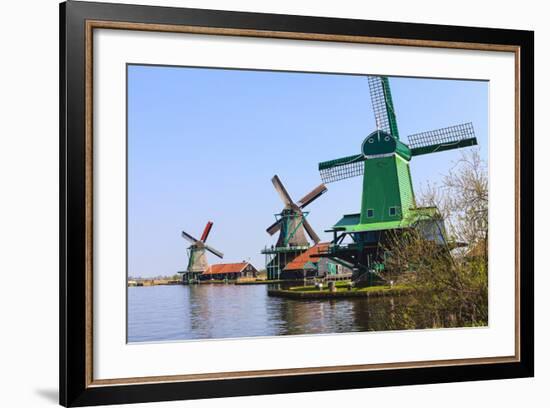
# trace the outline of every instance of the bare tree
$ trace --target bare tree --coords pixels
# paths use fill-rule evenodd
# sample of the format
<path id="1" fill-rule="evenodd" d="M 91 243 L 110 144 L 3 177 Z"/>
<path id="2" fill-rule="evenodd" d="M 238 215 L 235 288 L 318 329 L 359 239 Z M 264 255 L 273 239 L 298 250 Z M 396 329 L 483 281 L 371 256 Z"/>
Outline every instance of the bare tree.
<path id="1" fill-rule="evenodd" d="M 397 325 L 413 327 L 450 327 L 480 325 L 486 325 L 488 318 L 488 255 L 487 251 L 488 229 L 488 181 L 486 164 L 481 158 L 478 150 L 473 150 L 463 154 L 448 173 L 443 178 L 441 185 L 429 184 L 422 189 L 418 199 L 419 206 L 434 206 L 439 209 L 432 221 L 435 223 L 444 221 L 446 233 L 446 245 L 427 239 L 420 228 L 394 234 L 388 245 L 391 255 L 388 260 L 388 271 L 402 283 L 408 284 L 415 289 L 412 299 L 397 316 L 400 320 Z"/>

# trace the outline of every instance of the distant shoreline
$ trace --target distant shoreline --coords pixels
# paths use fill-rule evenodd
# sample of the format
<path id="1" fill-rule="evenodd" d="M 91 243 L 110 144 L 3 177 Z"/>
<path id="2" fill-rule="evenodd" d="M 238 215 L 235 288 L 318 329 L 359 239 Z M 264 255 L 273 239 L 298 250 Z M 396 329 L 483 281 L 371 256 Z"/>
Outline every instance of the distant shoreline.
<path id="1" fill-rule="evenodd" d="M 169 285 L 178 285 L 183 283 L 178 278 L 178 280 L 166 278 L 159 278 L 155 279 L 151 278 L 152 279 L 130 279 L 126 282 L 128 287 L 146 287 L 150 286 Z"/>
<path id="2" fill-rule="evenodd" d="M 223 284 L 246 285 L 255 285 L 285 283 L 296 283 L 303 282 L 300 280 L 269 280 L 265 279 L 253 280 L 245 280 L 239 281 L 237 278 L 232 280 L 201 280 L 199 284 L 201 285 L 208 284 Z M 181 279 L 160 278 L 150 279 L 130 279 L 126 282 L 128 287 L 145 287 L 167 285 L 188 285 L 181 281 Z"/>

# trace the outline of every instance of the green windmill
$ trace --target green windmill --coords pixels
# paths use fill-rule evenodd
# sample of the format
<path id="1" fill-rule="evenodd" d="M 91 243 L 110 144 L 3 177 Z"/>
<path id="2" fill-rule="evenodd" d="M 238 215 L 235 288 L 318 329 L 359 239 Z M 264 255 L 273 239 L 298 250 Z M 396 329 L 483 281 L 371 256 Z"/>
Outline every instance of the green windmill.
<path id="1" fill-rule="evenodd" d="M 329 256 L 353 264 L 359 272 L 370 271 L 383 267 L 383 255 L 379 246 L 387 237 L 387 232 L 422 226 L 422 230 L 428 239 L 444 241 L 445 237 L 443 222 L 437 217 L 438 212 L 436 207 L 417 207 L 414 194 L 409 165 L 413 157 L 470 146 L 477 144 L 472 124 L 468 123 L 411 135 L 407 137 L 408 145 L 400 140 L 388 78 L 381 76 L 368 76 L 368 80 L 373 109 L 378 129 L 367 136 L 363 142 L 359 154 L 319 163 L 319 170 L 324 184 L 356 176 L 363 176 L 363 187 L 360 213 L 344 215 L 329 231 L 335 234 L 330 250 Z M 350 236 L 353 242 L 347 245 L 342 244 L 346 236 Z"/>

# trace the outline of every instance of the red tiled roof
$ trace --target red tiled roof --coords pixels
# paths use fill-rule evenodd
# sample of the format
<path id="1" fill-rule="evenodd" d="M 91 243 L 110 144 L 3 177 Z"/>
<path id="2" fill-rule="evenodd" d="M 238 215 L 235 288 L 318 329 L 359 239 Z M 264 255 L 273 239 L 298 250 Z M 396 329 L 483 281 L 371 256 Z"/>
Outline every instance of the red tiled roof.
<path id="1" fill-rule="evenodd" d="M 329 243 L 319 243 L 310 248 L 306 251 L 287 264 L 284 269 L 285 271 L 294 270 L 303 270 L 306 263 L 310 262 L 315 263 L 319 261 L 319 257 L 313 256 L 319 253 L 324 252 L 328 250 Z"/>
<path id="2" fill-rule="evenodd" d="M 243 262 L 239 263 L 218 264 L 210 265 L 203 273 L 203 275 L 216 274 L 238 273 L 242 271 L 248 264 L 248 262 Z"/>

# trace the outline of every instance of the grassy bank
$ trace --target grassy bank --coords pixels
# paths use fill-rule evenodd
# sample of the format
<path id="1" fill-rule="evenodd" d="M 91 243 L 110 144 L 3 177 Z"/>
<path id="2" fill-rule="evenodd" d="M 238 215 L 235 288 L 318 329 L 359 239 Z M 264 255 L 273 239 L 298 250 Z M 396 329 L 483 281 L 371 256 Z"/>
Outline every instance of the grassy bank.
<path id="1" fill-rule="evenodd" d="M 286 290 L 277 289 L 268 291 L 269 296 L 281 297 L 293 299 L 301 299 L 305 300 L 312 299 L 334 299 L 339 298 L 362 297 L 398 296 L 400 296 L 412 293 L 412 288 L 405 286 L 374 286 L 362 288 L 348 288 L 346 283 L 342 282 L 340 285 L 336 285 L 336 291 L 330 291 L 327 289 L 320 290 L 314 286 L 309 286 L 293 287 Z"/>

